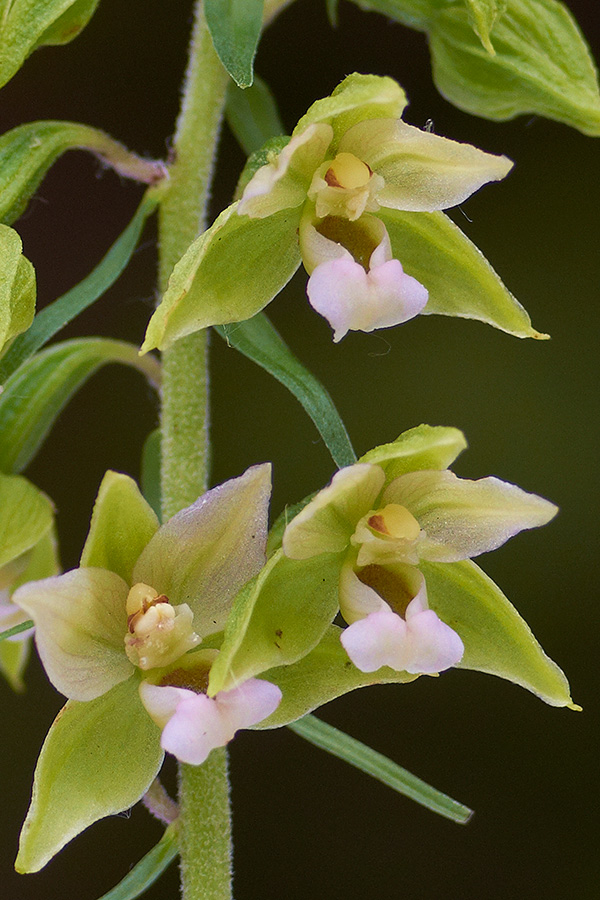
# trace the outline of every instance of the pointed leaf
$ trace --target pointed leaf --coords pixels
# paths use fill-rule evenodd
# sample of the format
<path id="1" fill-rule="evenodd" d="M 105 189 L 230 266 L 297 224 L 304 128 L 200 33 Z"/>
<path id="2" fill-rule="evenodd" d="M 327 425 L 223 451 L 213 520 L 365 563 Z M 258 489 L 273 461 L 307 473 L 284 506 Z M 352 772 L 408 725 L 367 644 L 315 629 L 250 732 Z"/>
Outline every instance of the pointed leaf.
<path id="1" fill-rule="evenodd" d="M 102 896 L 99 900 L 135 900 L 143 894 L 160 876 L 178 855 L 177 824 L 172 822 L 167 828 L 157 845 L 151 850 L 134 866 L 117 886 Z"/>
<path id="2" fill-rule="evenodd" d="M 130 679 L 97 699 L 85 703 L 69 701 L 59 714 L 49 732 L 41 752 L 36 769 L 32 801 L 21 835 L 19 854 L 15 866 L 20 873 L 38 871 L 70 840 L 98 819 L 126 810 L 142 797 L 156 776 L 162 762 L 163 754 L 160 745 L 160 731 L 148 716 L 139 699 L 136 679 Z"/>
<path id="3" fill-rule="evenodd" d="M 95 10 L 99 0 L 0 0 L 0 86 L 4 85 L 19 69 L 29 54 L 38 47 L 44 45 L 53 45 L 66 43 L 75 38 L 87 23 Z"/>
<path id="4" fill-rule="evenodd" d="M 36 295 L 36 281 L 33 265 L 22 253 L 22 242 L 16 231 L 4 225 L 0 225 L 0 354 L 15 337 L 28 329 L 34 318 Z"/>
<path id="5" fill-rule="evenodd" d="M 535 113 L 566 123 L 589 135 L 600 135 L 600 97 L 595 66 L 585 41 L 573 17 L 565 5 L 555 0 L 509 0 L 506 10 L 496 21 L 493 32 L 494 57 L 485 51 L 472 29 L 468 10 L 454 4 L 441 6 L 432 21 L 429 32 L 434 79 L 440 92 L 460 109 L 495 120 L 506 120 L 525 113 Z"/>
<path id="6" fill-rule="evenodd" d="M 226 104 L 226 115 L 228 124 L 245 154 L 249 156 L 254 152 L 260 150 L 267 141 L 275 137 L 285 135 L 285 129 L 281 121 L 275 100 L 267 84 L 256 75 L 252 86 L 243 90 L 231 82 L 228 86 Z"/>
<path id="7" fill-rule="evenodd" d="M 160 526 L 156 515 L 141 494 L 134 480 L 126 475 L 108 470 L 101 484 L 95 503 L 89 531 L 82 554 L 80 565 L 86 567 L 96 567 L 106 569 L 117 574 L 129 585 L 133 584 L 132 577 L 133 569 L 141 553 Z"/>
<path id="8" fill-rule="evenodd" d="M 385 224 L 389 234 L 393 253 L 399 259 L 406 271 L 424 285 L 429 292 L 429 300 L 422 314 L 440 314 L 480 320 L 517 337 L 547 338 L 534 329 L 526 311 L 507 289 L 480 251 L 447 216 L 440 212 L 402 212 L 395 210 L 381 209 L 377 215 Z"/>
<path id="9" fill-rule="evenodd" d="M 338 468 L 350 465 L 357 460 L 345 427 L 328 393 L 318 380 L 295 357 L 265 315 L 259 313 L 251 319 L 234 325 L 217 327 L 218 333 L 232 346 L 266 370 L 285 386 L 300 402 L 316 426 Z"/>
<path id="10" fill-rule="evenodd" d="M 466 824 L 472 816 L 472 810 L 429 785 L 375 750 L 313 716 L 309 715 L 290 725 L 290 729 L 309 742 L 346 762 L 376 779 L 406 797 L 442 816 L 460 824 Z"/>
<path id="11" fill-rule="evenodd" d="M 106 165 L 113 167 L 120 175 L 151 184 L 164 177 L 165 169 L 162 163 L 141 159 L 103 132 L 91 127 L 66 121 L 38 121 L 20 126 L 4 134 L 0 139 L 0 220 L 10 224 L 23 213 L 30 199 L 57 158 L 70 149 L 88 150 L 94 154 Z"/>
<path id="12" fill-rule="evenodd" d="M 210 673 L 209 692 L 211 697 L 222 690 L 230 690 L 249 678 L 275 666 L 288 665 L 305 655 L 317 644 L 336 614 L 338 607 L 338 584 L 343 554 L 324 554 L 304 561 L 289 560 L 279 550 L 256 578 L 244 587 L 237 597 L 227 623 L 224 642 Z"/>
<path id="13" fill-rule="evenodd" d="M 59 331 L 106 292 L 118 278 L 126 267 L 134 251 L 147 218 L 157 206 L 156 194 L 147 193 L 131 222 L 110 249 L 98 266 L 80 283 L 38 313 L 32 325 L 26 333 L 17 338 L 4 358 L 0 362 L 0 383 L 4 382 L 21 364 L 27 360 Z"/>
<path id="14" fill-rule="evenodd" d="M 283 699 L 275 712 L 254 728 L 259 729 L 280 727 L 295 721 L 328 702 L 344 694 L 362 687 L 386 683 L 410 683 L 419 676 L 384 667 L 373 673 L 366 673 L 359 670 L 352 664 L 340 641 L 343 629 L 331 624 L 326 630 L 318 644 L 307 654 L 294 663 L 267 670 L 262 676 L 282 689 Z"/>
<path id="15" fill-rule="evenodd" d="M 127 343 L 100 338 L 72 340 L 57 344 L 36 355 L 18 369 L 8 380 L 0 397 L 0 468 L 6 471 L 20 472 L 38 451 L 54 422 L 68 401 L 93 373 L 105 364 L 118 362 L 138 369 L 156 386 L 160 370 L 158 362 L 152 357 L 140 358 L 136 347 Z"/>
<path id="16" fill-rule="evenodd" d="M 490 578 L 473 562 L 464 561 L 447 564 L 423 562 L 419 565 L 426 579 L 429 605 L 452 628 L 457 631 L 465 646 L 465 654 L 458 667 L 490 673 L 514 682 L 533 692 L 550 705 L 573 707 L 566 678 L 558 666 L 547 657 L 526 623 Z"/>
<path id="17" fill-rule="evenodd" d="M 204 5 L 206 20 L 217 53 L 222 63 L 238 86 L 244 88 L 253 84 L 253 63 L 261 31 L 263 14 L 264 0 L 206 0 Z"/>
<path id="18" fill-rule="evenodd" d="M 442 470 L 450 466 L 467 445 L 464 435 L 457 428 L 438 426 L 420 425 L 401 434 L 396 441 L 377 447 L 365 454 L 359 459 L 359 463 L 369 463 L 381 466 L 384 470 L 388 483 L 405 473 L 425 469 Z"/>
<path id="19" fill-rule="evenodd" d="M 32 549 L 51 529 L 53 522 L 53 507 L 49 498 L 24 477 L 0 474 L 0 570 Z M 23 572 L 23 567 L 11 578 L 8 572 L 1 573 L 0 589 L 9 586 Z"/>
<path id="20" fill-rule="evenodd" d="M 210 326 L 246 320 L 259 312 L 288 282 L 300 264 L 297 230 L 301 212 L 297 209 L 287 209 L 263 219 L 252 219 L 236 214 L 237 204 L 233 204 L 220 215 L 210 229 L 194 241 L 174 268 L 165 295 L 150 321 L 142 351 L 168 347 L 178 338 Z"/>

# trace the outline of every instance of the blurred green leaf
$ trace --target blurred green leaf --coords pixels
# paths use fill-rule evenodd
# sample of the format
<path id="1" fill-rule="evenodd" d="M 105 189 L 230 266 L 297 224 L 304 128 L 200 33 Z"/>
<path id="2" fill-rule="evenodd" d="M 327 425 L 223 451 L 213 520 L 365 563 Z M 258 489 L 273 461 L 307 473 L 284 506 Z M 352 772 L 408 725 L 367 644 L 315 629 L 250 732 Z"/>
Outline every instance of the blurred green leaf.
<path id="1" fill-rule="evenodd" d="M 26 568 L 27 559 L 23 564 L 9 570 L 5 568 L 31 550 L 52 527 L 54 517 L 52 501 L 27 479 L 21 476 L 0 473 L 0 590 L 11 586 Z"/>
<path id="2" fill-rule="evenodd" d="M 326 0 L 326 9 L 329 21 L 332 27 L 337 27 L 339 18 L 339 0 Z"/>
<path id="3" fill-rule="evenodd" d="M 34 319 L 36 296 L 36 280 L 33 265 L 22 253 L 22 242 L 17 232 L 5 225 L 0 225 L 0 354 L 15 337 L 28 329 Z"/>
<path id="4" fill-rule="evenodd" d="M 546 655 L 527 624 L 493 581 L 474 563 L 468 560 L 454 563 L 434 563 L 421 561 L 419 566 L 426 580 L 429 604 L 442 620 L 459 634 L 465 646 L 464 657 L 457 667 L 489 673 L 516 683 L 531 691 L 552 706 L 576 707 L 571 700 L 568 683 L 561 669 Z"/>
<path id="5" fill-rule="evenodd" d="M 135 900 L 143 894 L 159 877 L 178 855 L 177 832 L 177 827 L 174 823 L 168 826 L 157 845 L 144 856 L 131 870 L 117 886 L 102 896 L 99 900 Z"/>
<path id="6" fill-rule="evenodd" d="M 312 715 L 308 715 L 302 719 L 288 726 L 294 732 L 316 746 L 337 757 L 378 780 L 400 794 L 409 798 L 432 811 L 459 824 L 466 824 L 472 816 L 472 810 L 429 785 L 425 782 L 380 753 Z"/>
<path id="7" fill-rule="evenodd" d="M 423 30 L 439 4 L 446 0 L 353 0 L 360 7 L 368 11 L 378 12 L 414 29 Z"/>
<path id="8" fill-rule="evenodd" d="M 259 314 L 248 320 L 235 324 L 217 327 L 217 331 L 229 344 L 262 367 L 283 384 L 300 402 L 316 426 L 338 468 L 352 464 L 357 460 L 344 425 L 328 393 L 318 380 L 297 360 L 278 333 L 264 314 Z"/>
<path id="9" fill-rule="evenodd" d="M 128 809 L 142 797 L 156 776 L 163 758 L 160 742 L 160 731 L 147 714 L 139 699 L 137 678 L 131 677 L 97 699 L 86 702 L 68 701 L 53 723 L 42 748 L 35 772 L 32 802 L 21 833 L 19 853 L 15 865 L 17 871 L 25 873 L 38 871 L 70 840 L 98 819 Z"/>
<path id="10" fill-rule="evenodd" d="M 158 202 L 154 193 L 149 192 L 145 197 L 132 220 L 96 268 L 80 283 L 38 313 L 28 331 L 16 339 L 4 358 L 0 362 L 0 379 L 2 383 L 39 349 L 81 312 L 86 309 L 104 294 L 115 282 L 126 267 L 134 251 L 147 218 L 155 209 Z"/>
<path id="11" fill-rule="evenodd" d="M 7 640 L 20 634 L 34 627 L 34 623 L 32 620 L 28 620 L 7 630 L 0 631 L 0 642 Z"/>
<path id="12" fill-rule="evenodd" d="M 154 357 L 140 358 L 135 345 L 101 338 L 88 338 L 68 341 L 54 345 L 36 355 L 18 369 L 6 382 L 0 398 L 0 471 L 18 472 L 25 468 L 40 447 L 57 417 L 72 396 L 98 368 L 108 363 L 116 362 L 137 368 L 156 386 L 161 368 Z"/>
<path id="13" fill-rule="evenodd" d="M 228 87 L 226 105 L 227 122 L 238 142 L 247 156 L 260 149 L 270 139 L 285 134 L 285 129 L 281 121 L 275 100 L 267 84 L 256 75 L 252 86 L 243 90 L 230 81 Z"/>
<path id="14" fill-rule="evenodd" d="M 85 26 L 93 14 L 100 0 L 0 0 L 0 87 L 10 80 L 31 53 L 40 46 L 63 44 L 73 40 Z"/>
<path id="15" fill-rule="evenodd" d="M 443 212 L 404 212 L 382 208 L 377 215 L 385 224 L 389 234 L 393 253 L 401 262 L 406 271 L 424 285 L 429 293 L 429 300 L 422 314 L 440 314 L 480 320 L 515 336 L 541 339 L 548 337 L 533 328 L 528 313 L 508 290 L 481 252 Z"/>
<path id="16" fill-rule="evenodd" d="M 264 0 L 205 0 L 205 16 L 216 51 L 221 61 L 237 85 L 243 88 L 253 84 L 253 63 L 261 31 L 263 14 Z"/>

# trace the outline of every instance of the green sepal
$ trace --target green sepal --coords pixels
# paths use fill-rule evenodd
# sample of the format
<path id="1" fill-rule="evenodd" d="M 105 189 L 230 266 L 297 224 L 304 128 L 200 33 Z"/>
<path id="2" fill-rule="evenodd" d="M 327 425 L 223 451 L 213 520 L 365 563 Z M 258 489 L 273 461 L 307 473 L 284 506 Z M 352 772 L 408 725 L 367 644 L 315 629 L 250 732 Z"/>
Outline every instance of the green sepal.
<path id="1" fill-rule="evenodd" d="M 466 439 L 461 431 L 453 427 L 433 426 L 423 424 L 405 431 L 393 442 L 376 447 L 360 457 L 359 463 L 369 463 L 378 465 L 384 470 L 387 484 L 404 473 L 426 469 L 441 470 L 447 469 L 467 446 Z"/>
<path id="2" fill-rule="evenodd" d="M 295 721 L 328 702 L 344 694 L 362 687 L 386 683 L 408 683 L 414 681 L 418 675 L 395 671 L 386 666 L 373 673 L 363 673 L 352 664 L 340 642 L 340 636 L 343 629 L 331 624 L 317 645 L 306 655 L 293 664 L 280 666 L 263 673 L 264 677 L 280 687 L 284 696 L 276 711 L 253 728 L 259 729 L 280 727 Z"/>
<path id="3" fill-rule="evenodd" d="M 409 798 L 432 811 L 456 823 L 465 824 L 472 817 L 473 811 L 436 789 L 380 753 L 312 715 L 309 715 L 290 725 L 290 729 L 309 742 L 346 762 L 376 779 L 400 794 Z"/>
<path id="4" fill-rule="evenodd" d="M 289 559 L 278 550 L 269 561 L 258 576 L 248 583 L 237 596 L 227 622 L 224 640 L 219 655 L 211 668 L 208 692 L 211 696 L 222 690 L 229 690 L 251 677 L 275 666 L 289 665 L 307 654 L 319 641 L 336 614 L 338 607 L 338 589 L 339 575 L 345 554 L 326 554 L 300 561 Z"/>
<path id="5" fill-rule="evenodd" d="M 103 295 L 116 281 L 127 265 L 135 249 L 146 220 L 156 207 L 158 189 L 154 188 L 146 193 L 132 220 L 101 261 L 86 278 L 38 313 L 28 331 L 17 338 L 4 358 L 0 359 L 0 384 L 4 381 L 69 322 Z"/>
<path id="6" fill-rule="evenodd" d="M 57 574 L 59 570 L 59 565 L 56 536 L 52 526 L 31 551 L 27 555 L 27 562 L 25 570 L 11 587 L 15 588 L 27 582 L 44 578 Z M 16 641 L 5 640 L 4 632 L 0 638 L 0 670 L 15 691 L 24 691 L 23 674 L 30 655 L 31 641 L 26 638 Z M 33 626 L 33 622 L 29 621 L 20 626 L 24 631 Z"/>
<path id="7" fill-rule="evenodd" d="M 159 523 L 155 513 L 143 497 L 134 480 L 126 475 L 109 470 L 103 478 L 94 506 L 90 528 L 83 550 L 80 566 L 102 568 L 114 572 L 131 586 L 133 569 L 142 551 L 159 528 Z"/>
<path id="8" fill-rule="evenodd" d="M 233 83 L 229 82 L 226 98 L 226 114 L 227 122 L 238 142 L 247 156 L 261 149 L 266 142 L 275 137 L 285 134 L 285 129 L 281 121 L 275 100 L 266 82 L 256 75 L 252 86 L 243 90 L 239 88 Z"/>
<path id="9" fill-rule="evenodd" d="M 400 260 L 405 271 L 423 284 L 429 292 L 429 300 L 422 314 L 439 314 L 479 320 L 517 337 L 543 339 L 549 337 L 534 329 L 526 311 L 507 289 L 481 252 L 443 212 L 404 212 L 388 209 L 378 211 L 378 216 L 385 224 L 389 234 L 393 255 Z"/>
<path id="10" fill-rule="evenodd" d="M 404 91 L 396 81 L 388 77 L 353 73 L 345 78 L 334 90 L 331 95 L 313 103 L 294 129 L 293 136 L 302 133 L 309 125 L 319 123 L 331 124 L 334 132 L 334 141 L 330 151 L 333 155 L 337 143 L 344 133 L 356 123 L 369 119 L 399 119 L 408 102 Z"/>
<path id="11" fill-rule="evenodd" d="M 217 331 L 230 345 L 262 367 L 285 386 L 296 397 L 312 420 L 324 441 L 337 467 L 349 466 L 357 460 L 345 427 L 329 394 L 316 377 L 297 360 L 265 315 L 260 313 L 248 320 L 231 326 L 218 326 Z"/>
<path id="12" fill-rule="evenodd" d="M 567 7 L 555 0 L 509 0 L 506 9 L 496 20 L 493 30 L 493 46 L 496 54 L 492 56 L 482 47 L 479 37 L 473 32 L 467 7 L 453 3 L 440 6 L 428 30 L 434 80 L 441 93 L 459 108 L 493 120 L 507 120 L 524 113 L 535 113 L 566 123 L 589 135 L 600 136 L 600 97 L 595 66 L 583 36 Z"/>
<path id="13" fill-rule="evenodd" d="M 34 356 L 8 379 L 0 396 L 0 469 L 9 472 L 18 472 L 25 468 L 40 447 L 57 417 L 74 393 L 102 366 L 109 363 L 119 363 L 135 367 L 157 386 L 160 371 L 159 363 L 152 357 L 140 358 L 135 346 L 123 342 L 100 338 L 72 340 L 56 344 Z"/>
<path id="14" fill-rule="evenodd" d="M 140 158 L 100 130 L 76 123 L 59 121 L 38 121 L 20 126 L 4 134 L 0 139 L 0 219 L 9 224 L 21 215 L 49 169 L 59 156 L 71 149 L 88 150 L 97 156 L 106 164 L 112 167 L 121 175 L 152 185 L 164 177 L 165 171 L 162 163 Z"/>
<path id="15" fill-rule="evenodd" d="M 491 32 L 497 19 L 505 11 L 508 0 L 463 0 L 465 1 L 471 25 L 475 33 L 479 38 L 483 46 L 490 55 L 495 55 L 495 51 L 491 38 Z"/>
<path id="16" fill-rule="evenodd" d="M 192 243 L 172 272 L 165 295 L 150 321 L 142 351 L 167 348 L 178 338 L 210 326 L 248 319 L 261 310 L 288 282 L 301 262 L 297 236 L 301 209 L 286 209 L 262 219 L 252 219 L 237 214 L 237 204 L 233 204 L 220 215 L 212 226 Z"/>
<path id="17" fill-rule="evenodd" d="M 163 752 L 160 746 L 160 731 L 147 714 L 139 699 L 137 678 L 131 677 L 102 696 L 88 702 L 69 701 L 58 715 L 45 740 L 36 768 L 31 805 L 21 833 L 19 852 L 15 865 L 18 872 L 25 873 L 38 871 L 70 840 L 98 819 L 127 810 L 142 797 L 158 773 L 163 759 Z"/>
<path id="18" fill-rule="evenodd" d="M 0 0 L 0 20 L 2 27 L 0 34 L 0 87 L 4 85 L 20 68 L 28 56 L 40 46 L 63 44 L 73 40 L 85 26 L 93 14 L 100 0 Z"/>
<path id="19" fill-rule="evenodd" d="M 17 567 L 13 577 L 7 567 L 35 547 L 38 543 L 51 529 L 54 517 L 53 506 L 49 498 L 24 477 L 0 473 L 0 590 L 12 585 L 28 565 L 28 559 L 23 567 Z"/>
<path id="20" fill-rule="evenodd" d="M 0 355 L 14 338 L 29 328 L 34 318 L 36 297 L 36 280 L 33 265 L 22 253 L 22 242 L 17 232 L 5 225 L 0 225 Z"/>
<path id="21" fill-rule="evenodd" d="M 173 822 L 166 829 L 160 840 L 128 873 L 118 885 L 102 896 L 99 900 L 137 900 L 160 876 L 177 856 L 179 852 L 178 843 L 178 822 Z"/>
<path id="22" fill-rule="evenodd" d="M 473 562 L 468 560 L 454 563 L 433 563 L 421 561 L 420 568 L 426 580 L 429 604 L 442 620 L 458 633 L 465 646 L 464 656 L 458 667 L 493 674 L 518 684 L 532 692 L 551 705 L 577 708 L 571 699 L 567 680 L 558 666 L 547 657 L 526 623 L 493 581 Z"/>
<path id="23" fill-rule="evenodd" d="M 245 88 L 253 84 L 253 63 L 259 40 L 262 24 L 264 0 L 205 0 L 204 9 L 207 23 L 217 55 L 238 87 Z"/>

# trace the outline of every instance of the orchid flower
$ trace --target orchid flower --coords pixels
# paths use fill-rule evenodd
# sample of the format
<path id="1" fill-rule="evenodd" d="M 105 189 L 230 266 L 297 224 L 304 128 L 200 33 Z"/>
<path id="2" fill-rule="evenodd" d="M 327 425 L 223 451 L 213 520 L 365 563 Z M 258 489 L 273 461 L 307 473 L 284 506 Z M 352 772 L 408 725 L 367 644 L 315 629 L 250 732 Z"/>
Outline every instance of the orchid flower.
<path id="1" fill-rule="evenodd" d="M 458 205 L 487 182 L 501 180 L 513 166 L 509 160 L 413 127 L 400 119 L 408 100 L 399 84 L 387 77 L 355 74 L 346 78 L 330 96 L 313 104 L 288 139 L 275 139 L 249 160 L 243 193 L 191 246 L 174 269 L 166 293 L 150 323 L 142 351 L 170 345 L 177 338 L 208 326 L 240 321 L 256 314 L 278 294 L 302 262 L 310 277 L 307 290 L 310 304 L 330 322 L 336 343 L 350 330 L 370 331 L 402 323 L 424 311 L 482 319 L 521 336 L 538 336 L 524 311 L 499 282 L 476 249 L 449 220 L 436 218 L 441 210 Z M 438 272 L 439 258 L 447 258 L 449 268 Z M 418 281 L 409 269 L 422 271 Z"/>
<path id="2" fill-rule="evenodd" d="M 346 553 L 339 580 L 339 609 L 348 626 L 341 634 L 341 641 L 350 659 L 360 671 L 371 672 L 385 666 L 415 674 L 434 674 L 457 664 L 463 656 L 463 643 L 459 633 L 429 608 L 425 578 L 419 567 L 423 562 L 451 563 L 470 559 L 496 548 L 521 531 L 546 524 L 558 511 L 552 503 L 492 476 L 474 481 L 459 478 L 446 467 L 465 445 L 461 433 L 440 428 L 438 432 L 454 432 L 446 452 L 410 454 L 411 440 L 422 437 L 423 427 L 404 434 L 397 444 L 375 449 L 356 464 L 338 471 L 328 486 L 317 494 L 288 525 L 283 536 L 283 552 L 291 559 L 301 560 L 325 553 Z"/>
<path id="3" fill-rule="evenodd" d="M 235 697 L 206 697 L 207 673 L 216 651 L 192 653 L 208 637 L 222 630 L 233 599 L 239 590 L 263 565 L 271 468 L 267 464 L 249 469 L 245 474 L 210 491 L 162 526 L 129 477 L 109 472 L 101 486 L 79 569 L 22 586 L 14 595 L 14 602 L 34 620 L 38 651 L 51 681 L 68 699 L 87 702 L 104 695 L 123 682 L 139 695 L 150 716 L 163 726 L 162 747 L 187 762 L 202 763 L 212 748 L 227 743 L 238 728 L 251 726 L 272 712 L 281 696 L 277 688 L 250 680 Z M 200 739 L 204 751 L 195 750 L 191 758 L 188 748 L 196 745 Z"/>

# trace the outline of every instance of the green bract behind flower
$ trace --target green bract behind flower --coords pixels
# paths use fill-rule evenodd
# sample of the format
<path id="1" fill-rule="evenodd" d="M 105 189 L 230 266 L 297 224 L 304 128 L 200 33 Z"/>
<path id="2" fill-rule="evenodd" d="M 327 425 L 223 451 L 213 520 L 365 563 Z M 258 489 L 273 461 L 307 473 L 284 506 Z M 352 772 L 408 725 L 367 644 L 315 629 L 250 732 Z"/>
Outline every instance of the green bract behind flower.
<path id="1" fill-rule="evenodd" d="M 402 88 L 390 78 L 355 74 L 345 79 L 328 98 L 317 101 L 300 121 L 288 143 L 265 148 L 265 161 L 245 186 L 241 199 L 222 213 L 210 229 L 198 238 L 176 266 L 162 301 L 149 324 L 143 351 L 169 346 L 177 338 L 209 326 L 244 320 L 256 314 L 284 287 L 302 260 L 310 276 L 307 291 L 311 305 L 329 320 L 337 342 L 350 330 L 368 331 L 399 324 L 425 311 L 479 319 L 521 337 L 541 337 L 532 327 L 528 315 L 506 289 L 483 257 L 452 223 L 442 227 L 440 210 L 458 205 L 487 182 L 501 180 L 511 169 L 511 161 L 412 127 L 399 119 L 407 102 Z"/>

